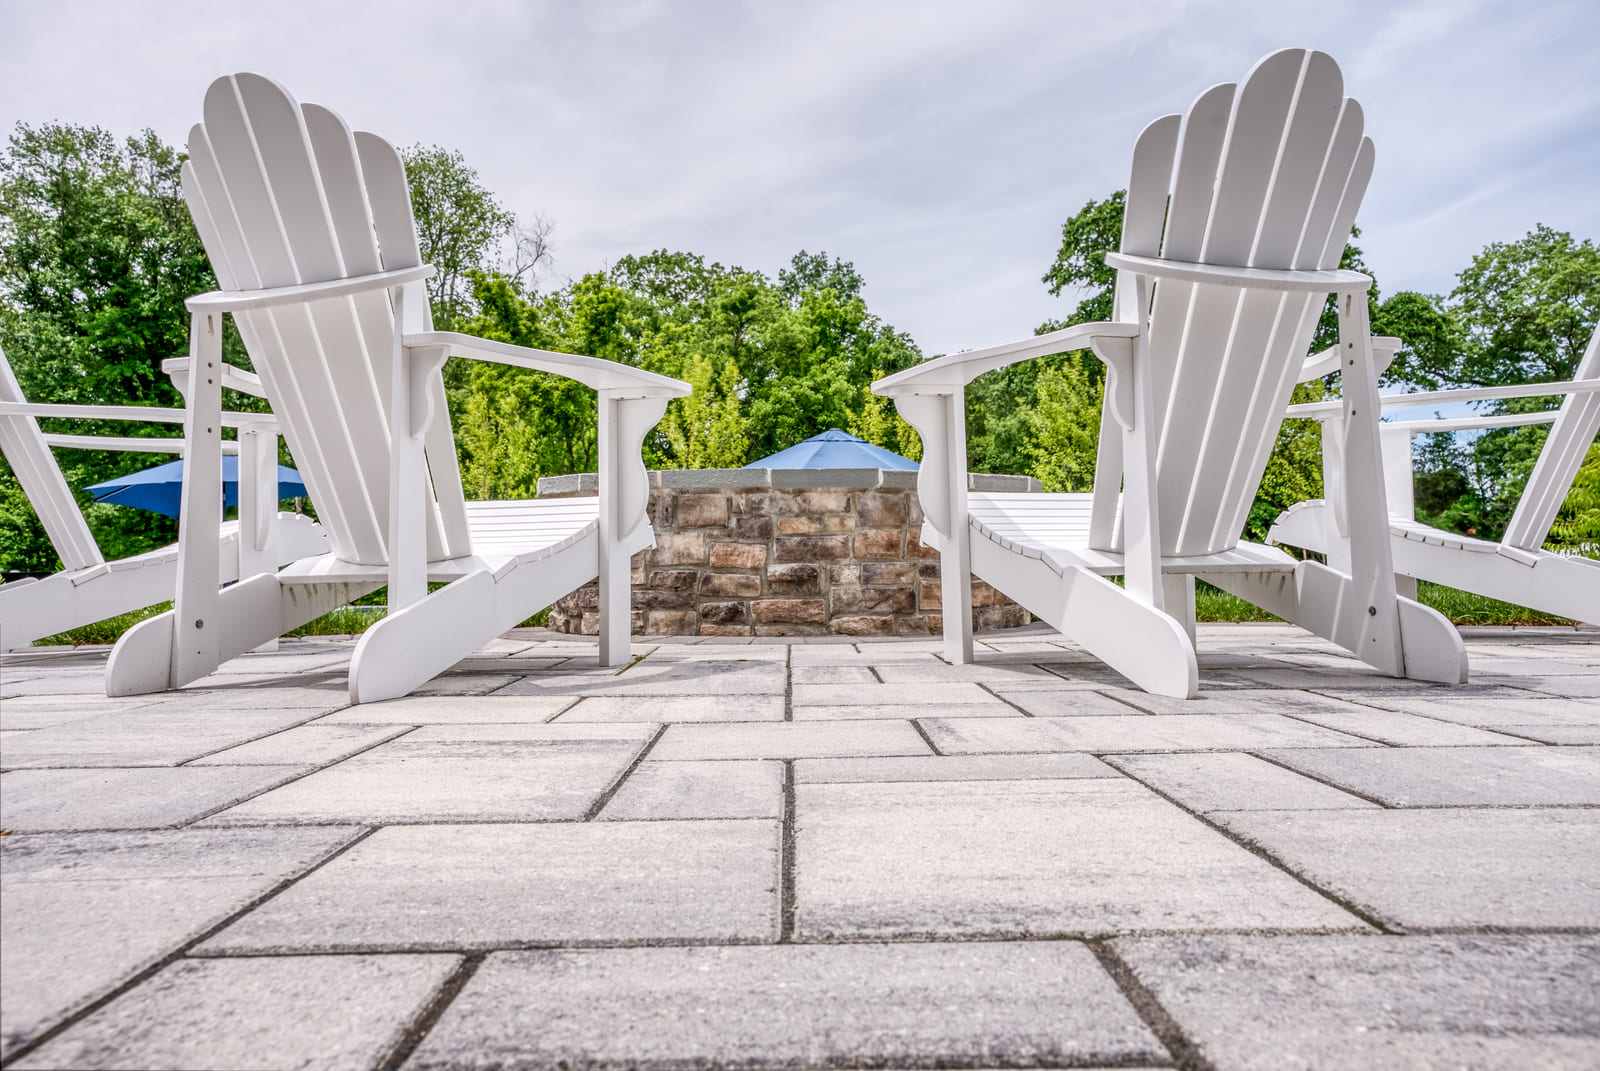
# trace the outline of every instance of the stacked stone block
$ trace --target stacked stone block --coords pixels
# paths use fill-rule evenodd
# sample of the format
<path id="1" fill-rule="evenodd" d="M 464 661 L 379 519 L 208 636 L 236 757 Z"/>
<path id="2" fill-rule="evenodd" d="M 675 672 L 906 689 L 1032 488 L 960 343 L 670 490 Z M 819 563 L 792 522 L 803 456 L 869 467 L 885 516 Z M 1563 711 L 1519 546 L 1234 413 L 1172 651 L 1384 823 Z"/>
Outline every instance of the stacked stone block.
<path id="1" fill-rule="evenodd" d="M 899 636 L 938 634 L 942 627 L 938 554 L 919 541 L 922 517 L 915 491 L 915 474 L 874 470 L 799 471 L 742 469 L 652 472 L 649 511 L 658 545 L 635 556 L 633 563 L 633 632 L 647 635 L 774 636 L 808 635 Z M 1026 624 L 1030 615 L 987 584 L 973 580 L 974 627 L 987 630 Z M 598 590 L 591 584 L 554 605 L 549 626 L 563 632 L 593 634 L 598 630 Z M 592 475 L 541 480 L 540 497 L 595 493 Z M 1020 477 L 974 476 L 975 488 L 1036 491 L 1037 483 Z"/>

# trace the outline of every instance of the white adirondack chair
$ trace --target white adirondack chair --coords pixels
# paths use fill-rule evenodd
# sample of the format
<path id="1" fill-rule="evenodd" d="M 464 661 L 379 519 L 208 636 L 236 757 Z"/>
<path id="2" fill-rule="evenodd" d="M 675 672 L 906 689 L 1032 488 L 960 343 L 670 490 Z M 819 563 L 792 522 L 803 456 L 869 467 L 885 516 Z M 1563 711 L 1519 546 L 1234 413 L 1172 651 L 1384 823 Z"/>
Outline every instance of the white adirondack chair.
<path id="1" fill-rule="evenodd" d="M 1294 560 L 1280 550 L 1238 539 L 1294 383 L 1338 365 L 1351 386 L 1340 424 L 1343 464 L 1354 480 L 1381 487 L 1376 410 L 1376 354 L 1393 346 L 1368 337 L 1365 275 L 1336 268 L 1372 170 L 1373 150 L 1359 105 L 1344 98 L 1341 73 L 1328 55 L 1295 49 L 1266 56 L 1241 85 L 1219 84 L 1200 95 L 1183 116 L 1169 115 L 1147 126 L 1135 145 L 1120 252 L 1105 257 L 1118 270 L 1114 322 L 1084 324 L 1010 344 L 936 358 L 873 384 L 921 433 L 925 450 L 917 487 L 926 518 L 922 539 L 940 551 L 946 657 L 971 662 L 970 576 L 975 573 L 1148 691 L 1187 698 L 1197 693 L 1197 666 L 1193 643 L 1193 586 L 1196 575 L 1324 636 L 1389 674 L 1454 682 L 1466 679 L 1466 657 L 1459 637 L 1443 617 L 1395 593 L 1381 494 L 1356 495 L 1349 504 L 1353 562 L 1345 571 Z M 1107 364 L 1106 390 L 1093 495 L 976 493 L 967 486 L 963 388 L 978 375 L 1025 360 L 1086 347 Z M 1329 293 L 1339 295 L 1340 343 L 1307 360 L 1308 342 Z"/>
<path id="2" fill-rule="evenodd" d="M 150 407 L 31 404 L 24 398 L 4 352 L 0 350 L 0 448 L 36 512 L 62 563 L 62 571 L 49 577 L 0 584 L 0 650 L 18 650 L 43 637 L 172 599 L 178 571 L 178 544 L 108 563 L 101 554 L 53 455 L 51 447 L 183 454 L 183 439 L 42 434 L 36 419 L 43 416 L 171 423 L 183 422 L 183 410 Z M 222 443 L 222 451 L 240 455 L 239 520 L 218 523 L 219 552 L 214 576 L 223 585 L 327 550 L 328 540 L 321 527 L 306 516 L 278 511 L 277 428 L 270 414 L 221 413 L 220 425 L 238 428 L 238 440 Z M 253 377 L 229 366 L 224 373 L 226 386 L 248 388 Z"/>
<path id="3" fill-rule="evenodd" d="M 1588 450 L 1600 430 L 1600 330 L 1597 326 L 1572 381 L 1394 395 L 1380 399 L 1385 408 L 1530 396 L 1567 395 L 1558 411 L 1393 421 L 1381 425 L 1381 437 L 1392 556 L 1401 590 L 1413 595 L 1418 578 L 1591 623 L 1600 623 L 1600 561 L 1546 551 L 1543 544 Z M 1411 439 L 1417 434 L 1537 424 L 1553 425 L 1503 538 L 1498 543 L 1448 532 L 1417 522 L 1414 511 Z M 1336 498 L 1299 503 L 1280 515 L 1269 534 L 1270 541 L 1324 553 L 1335 564 L 1348 560 L 1348 521 Z M 1338 488 L 1343 480 L 1336 434 L 1328 423 L 1338 412 L 1338 401 L 1291 406 L 1288 415 L 1311 417 L 1321 422 L 1325 487 Z"/>
<path id="4" fill-rule="evenodd" d="M 205 98 L 204 122 L 190 131 L 184 194 L 223 291 L 191 298 L 186 484 L 179 539 L 184 549 L 174 612 L 141 623 L 121 638 L 108 666 L 107 693 L 122 695 L 182 686 L 229 658 L 387 583 L 389 613 L 358 642 L 350 672 L 350 698 L 357 703 L 405 695 L 493 637 L 598 576 L 602 606 L 600 661 L 618 665 L 630 655 L 629 557 L 655 540 L 644 514 L 649 490 L 639 447 L 671 398 L 689 394 L 688 384 L 621 364 L 431 330 L 424 282 L 434 271 L 420 259 L 404 169 L 395 148 L 374 134 L 352 132 L 332 110 L 295 101 L 282 87 L 261 76 L 240 73 L 213 82 Z M 598 498 L 513 502 L 467 502 L 463 495 L 440 371 L 450 353 L 554 373 L 598 390 L 600 491 Z M 214 378 L 224 314 L 232 314 L 331 542 L 331 552 L 220 590 L 213 581 L 217 390 Z M 427 581 L 447 582 L 430 594 Z"/>

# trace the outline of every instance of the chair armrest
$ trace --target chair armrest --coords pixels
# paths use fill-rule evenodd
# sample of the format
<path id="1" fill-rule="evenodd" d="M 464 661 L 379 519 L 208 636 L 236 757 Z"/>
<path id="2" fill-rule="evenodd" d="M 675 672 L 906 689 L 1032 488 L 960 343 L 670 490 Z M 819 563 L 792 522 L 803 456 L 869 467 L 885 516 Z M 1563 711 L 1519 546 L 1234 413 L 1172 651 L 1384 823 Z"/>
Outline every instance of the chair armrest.
<path id="1" fill-rule="evenodd" d="M 159 407 L 57 404 L 23 402 L 0 402 L 0 415 L 11 415 L 56 418 L 134 421 L 174 424 L 184 424 L 188 416 L 185 409 Z M 276 420 L 271 413 L 243 413 L 224 411 L 221 415 L 221 424 L 225 427 L 247 427 L 276 426 Z"/>
<path id="2" fill-rule="evenodd" d="M 224 364 L 222 387 L 266 400 L 267 395 L 258 375 L 233 366 Z M 161 365 L 162 372 L 172 380 L 174 386 L 182 392 L 187 385 L 186 381 L 180 381 L 181 377 L 186 377 L 191 359 L 186 356 L 165 359 Z"/>
<path id="3" fill-rule="evenodd" d="M 1303 382 L 1324 377 L 1342 369 L 1339 346 L 1334 345 L 1308 357 L 1298 375 L 1297 382 Z M 1402 343 L 1400 338 L 1389 336 L 1372 336 L 1371 341 L 1378 373 L 1382 374 L 1392 363 Z"/>
<path id="4" fill-rule="evenodd" d="M 1493 387 L 1478 387 L 1385 395 L 1380 397 L 1380 404 L 1383 409 L 1401 408 L 1438 403 L 1454 403 L 1514 398 L 1597 393 L 1600 389 L 1600 378 L 1573 381 L 1521 384 Z M 1324 419 L 1339 412 L 1343 403 L 1337 399 L 1289 406 L 1285 416 Z"/>
<path id="5" fill-rule="evenodd" d="M 58 448 L 114 451 L 119 452 L 173 454 L 181 455 L 186 449 L 185 440 L 180 438 L 144 438 L 79 435 L 45 433 L 43 438 L 47 445 Z M 238 454 L 238 442 L 224 440 L 221 444 L 223 455 Z"/>
<path id="6" fill-rule="evenodd" d="M 560 375 L 595 389 L 617 391 L 629 397 L 681 397 L 689 395 L 693 389 L 688 383 L 621 363 L 587 356 L 548 351 L 480 338 L 455 332 L 432 331 L 404 335 L 406 348 L 442 348 L 455 355 Z"/>
<path id="7" fill-rule="evenodd" d="M 1512 414 L 1475 415 L 1456 418 L 1439 417 L 1427 419 L 1387 422 L 1381 425 L 1382 430 L 1404 430 L 1414 434 L 1437 433 L 1554 423 L 1559 415 L 1559 410 L 1546 410 L 1540 412 Z"/>
<path id="8" fill-rule="evenodd" d="M 1108 266 L 1153 278 L 1164 278 L 1194 283 L 1288 292 L 1365 293 L 1373 280 L 1363 273 L 1340 269 L 1268 269 L 1207 264 L 1111 252 L 1104 255 Z"/>
<path id="9" fill-rule="evenodd" d="M 1077 325 L 1015 342 L 932 358 L 873 383 L 870 387 L 875 394 L 887 397 L 910 394 L 943 394 L 954 393 L 982 374 L 1035 358 L 1094 347 L 1099 339 L 1129 339 L 1139 336 L 1139 326 L 1131 323 L 1096 322 Z"/>
<path id="10" fill-rule="evenodd" d="M 385 289 L 430 278 L 436 273 L 432 265 L 422 265 L 362 276 L 248 291 L 215 291 L 191 297 L 184 302 L 190 313 L 234 313 L 252 311 Z"/>

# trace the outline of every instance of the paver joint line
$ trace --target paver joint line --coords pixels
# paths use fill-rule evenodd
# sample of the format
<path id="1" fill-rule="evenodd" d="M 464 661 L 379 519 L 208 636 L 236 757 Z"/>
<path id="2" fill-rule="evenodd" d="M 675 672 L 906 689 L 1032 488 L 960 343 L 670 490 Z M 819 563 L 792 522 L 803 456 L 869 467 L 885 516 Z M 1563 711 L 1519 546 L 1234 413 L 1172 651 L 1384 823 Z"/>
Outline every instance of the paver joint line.
<path id="1" fill-rule="evenodd" d="M 488 953 L 484 952 L 473 952 L 466 955 L 413 1022 L 407 1028 L 394 1048 L 378 1066 L 380 1071 L 399 1071 L 479 969 Z"/>

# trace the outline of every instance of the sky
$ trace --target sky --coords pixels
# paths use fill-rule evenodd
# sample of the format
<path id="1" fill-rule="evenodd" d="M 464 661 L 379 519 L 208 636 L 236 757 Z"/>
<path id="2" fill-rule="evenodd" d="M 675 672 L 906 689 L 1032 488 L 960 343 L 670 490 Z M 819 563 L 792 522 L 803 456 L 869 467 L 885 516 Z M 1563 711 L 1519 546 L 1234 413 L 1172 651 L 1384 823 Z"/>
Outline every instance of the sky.
<path id="1" fill-rule="evenodd" d="M 798 249 L 823 250 L 856 263 L 872 309 L 932 354 L 1012 340 L 1071 307 L 1072 296 L 1052 297 L 1041 283 L 1068 215 L 1125 184 L 1133 138 L 1150 119 L 1181 110 L 1209 84 L 1240 80 L 1259 57 L 1282 46 L 1318 47 L 1337 58 L 1377 145 L 1377 169 L 1359 220 L 1366 258 L 1384 290 L 1442 291 L 1485 243 L 1517 239 L 1539 222 L 1591 239 L 1600 231 L 1600 2 L 1571 2 L 1118 2 L 719 3 L 648 0 L 582 3 L 296 0 L 163 0 L 159 3 L 0 0 L 0 127 L 60 120 L 131 133 L 147 127 L 181 145 L 214 76 L 249 69 L 397 144 L 432 143 L 460 150 L 509 209 L 555 223 L 553 284 L 663 246 L 774 274 Z"/>

